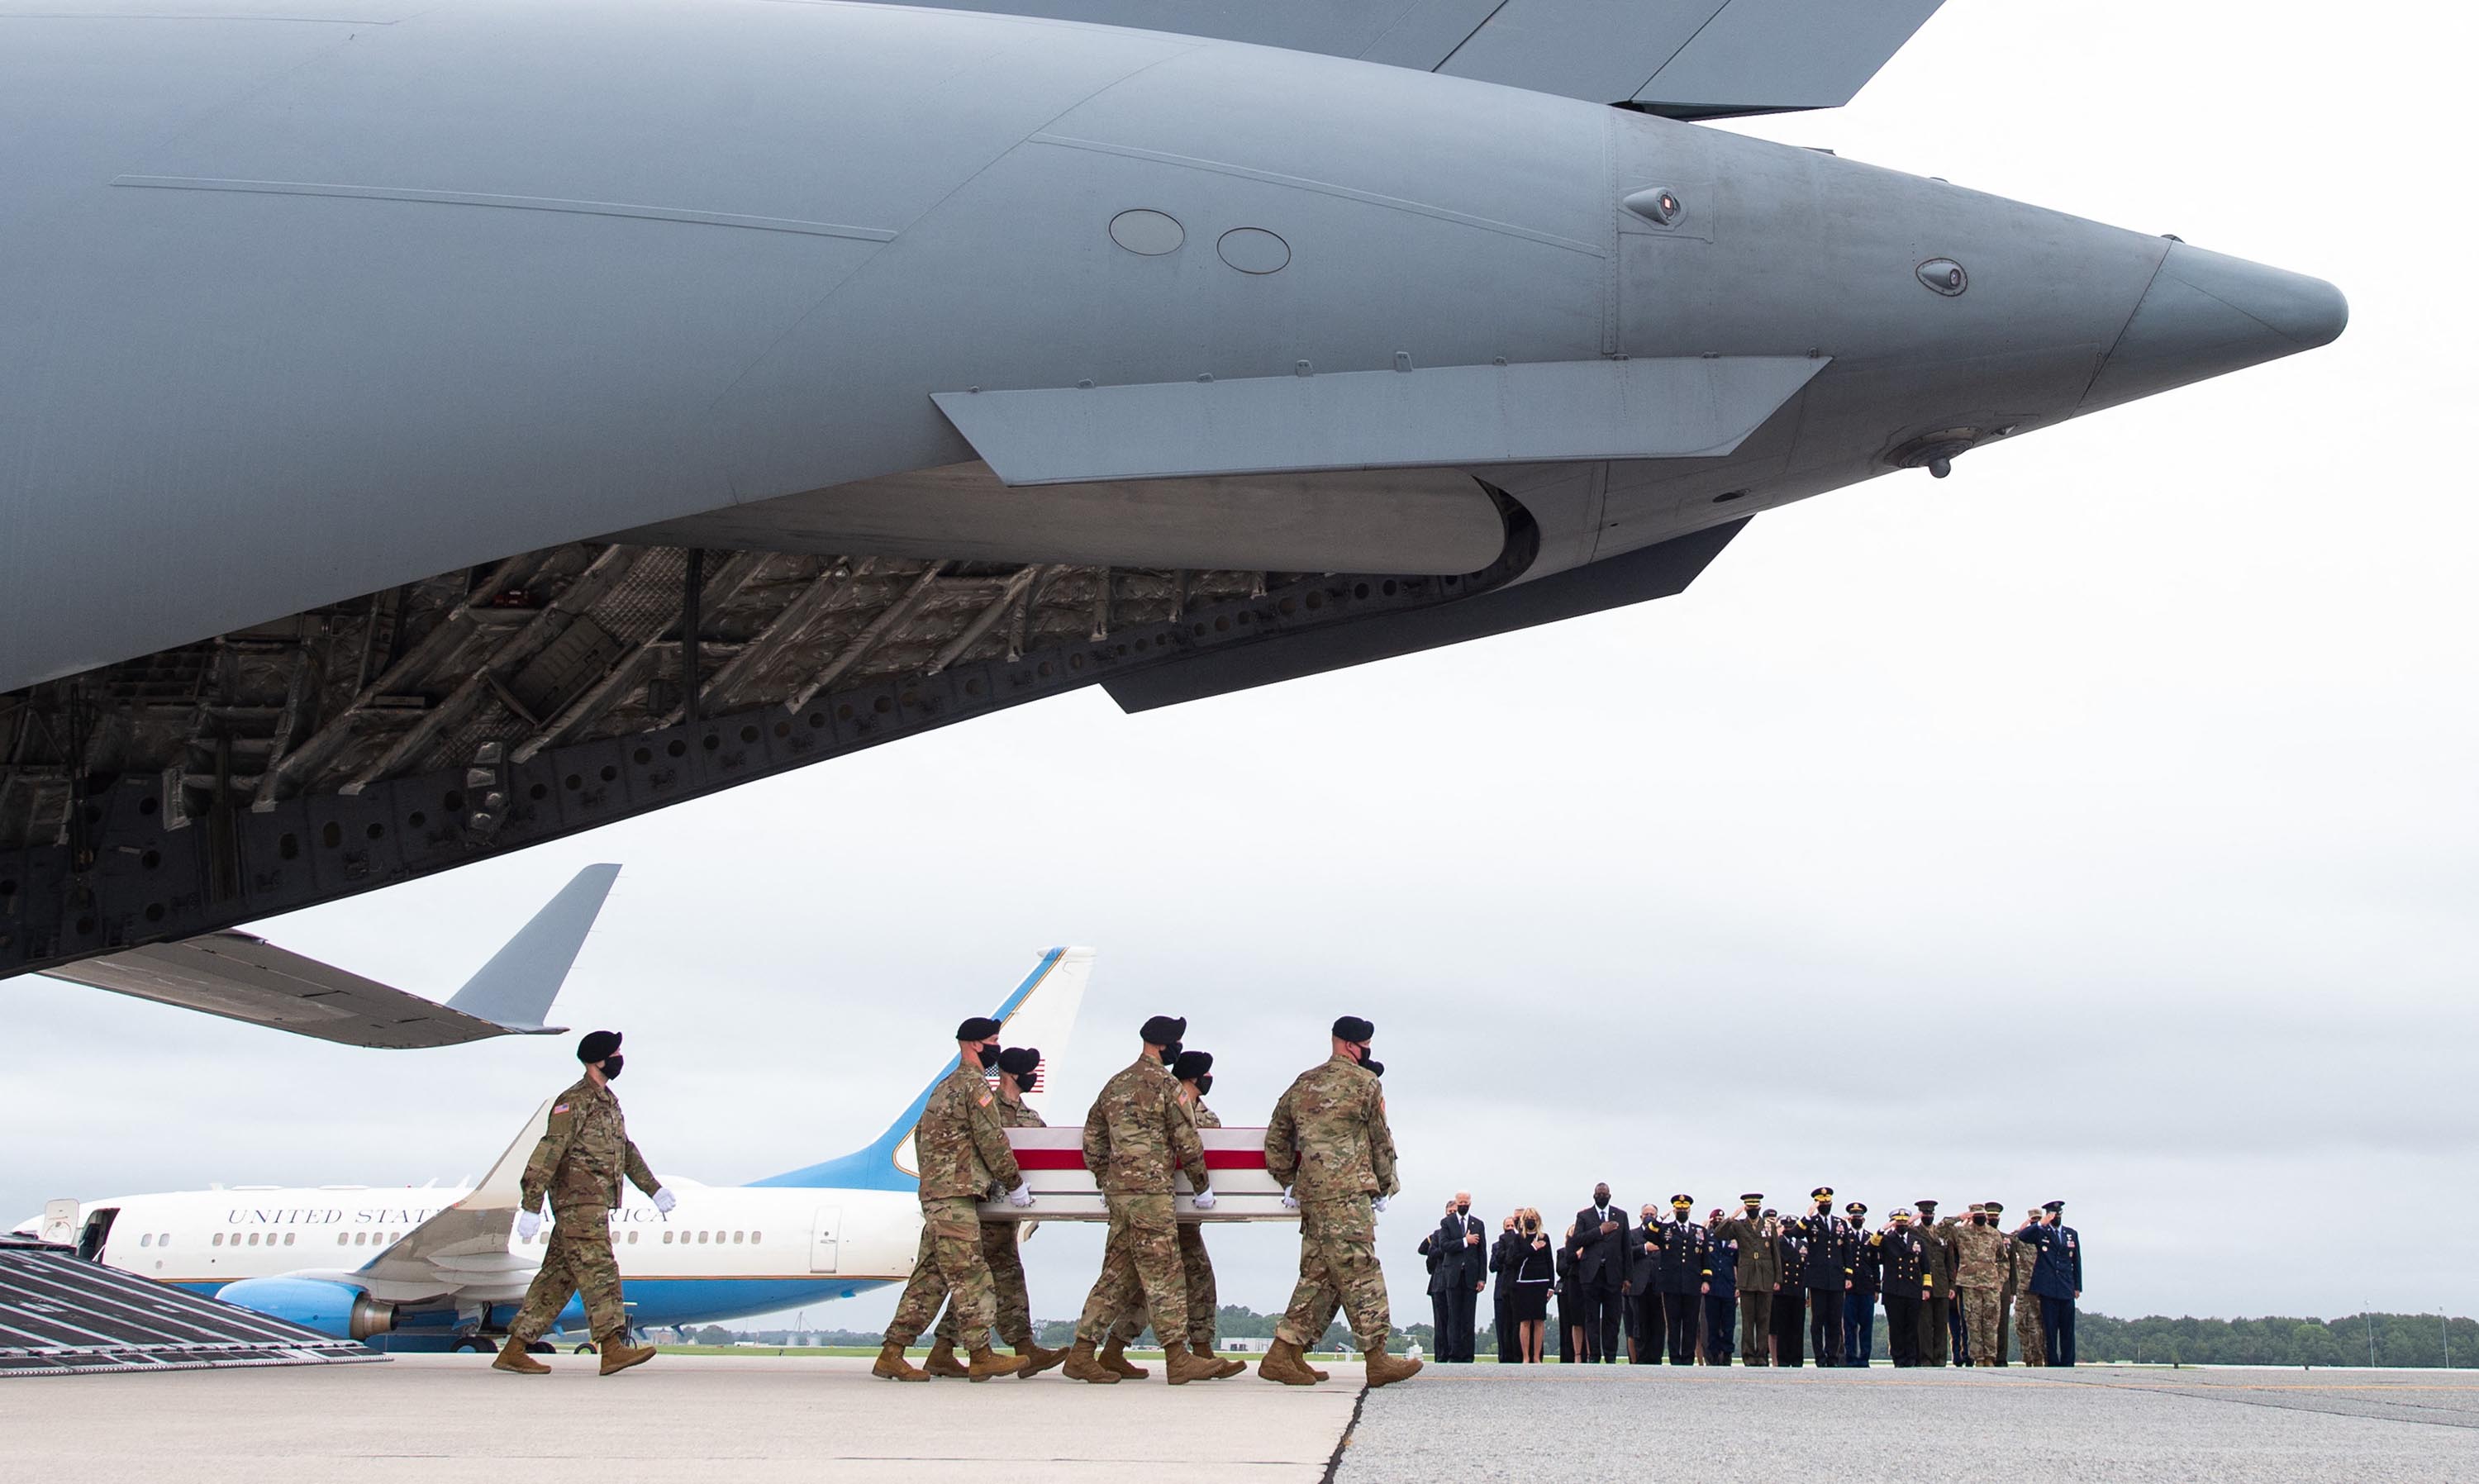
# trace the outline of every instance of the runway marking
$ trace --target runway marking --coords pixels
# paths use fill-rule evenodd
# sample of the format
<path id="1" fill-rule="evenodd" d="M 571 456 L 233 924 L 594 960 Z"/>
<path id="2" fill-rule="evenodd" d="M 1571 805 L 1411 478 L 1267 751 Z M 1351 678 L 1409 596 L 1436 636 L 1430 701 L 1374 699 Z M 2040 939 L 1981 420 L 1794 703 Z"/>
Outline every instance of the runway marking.
<path id="1" fill-rule="evenodd" d="M 795 219 L 650 205 L 481 192 L 345 184 L 123 174 L 109 182 L 113 187 L 332 197 L 522 210 L 633 218 L 887 243 L 899 235 L 891 230 Z"/>

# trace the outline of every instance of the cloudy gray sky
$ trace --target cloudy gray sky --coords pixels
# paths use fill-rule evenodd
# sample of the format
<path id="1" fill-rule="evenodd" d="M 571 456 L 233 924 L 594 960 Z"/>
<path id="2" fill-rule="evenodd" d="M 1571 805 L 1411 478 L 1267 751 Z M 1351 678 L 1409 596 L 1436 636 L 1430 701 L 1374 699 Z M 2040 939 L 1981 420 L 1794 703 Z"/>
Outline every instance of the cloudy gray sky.
<path id="1" fill-rule="evenodd" d="M 1523 1202 L 1564 1216 L 1604 1177 L 1625 1200 L 1833 1186 L 1869 1202 L 2067 1199 L 2090 1248 L 2088 1306 L 2115 1314 L 2478 1310 L 2471 1046 L 2479 1030 L 2473 478 L 2457 451 L 2472 394 L 2466 172 L 2457 167 L 2468 19 L 2384 7 L 1950 4 L 1849 110 L 1743 127 L 2333 278 L 2352 296 L 2354 325 L 2335 346 L 1971 454 L 1946 482 L 1901 474 L 1760 518 L 1684 598 L 1136 718 L 1088 691 L 260 928 L 285 944 L 443 996 L 584 861 L 627 865 L 562 1002 L 565 1019 L 628 1031 L 630 1123 L 658 1168 L 722 1184 L 761 1176 L 863 1144 L 936 1066 L 955 1019 L 987 1007 L 1054 941 L 1102 950 L 1064 1085 L 1073 1102 L 1124 1059 L 1146 1013 L 1179 1011 L 1220 1061 L 1215 1103 L 1232 1122 L 1257 1121 L 1344 1010 L 1375 1019 L 1409 1191 L 1380 1231 L 1402 1321 L 1427 1317 L 1414 1241 L 1458 1184 L 1492 1216 Z M 2 985 L 0 1216 L 32 1214 L 43 1199 L 257 1181 L 401 1183 L 477 1172 L 574 1066 L 563 1044 L 515 1040 L 417 1055 L 355 1052 L 31 978 Z M 1267 1226 L 1214 1234 L 1225 1300 L 1276 1308 L 1289 1292 L 1292 1234 Z M 1073 1315 L 1097 1260 L 1094 1233 L 1051 1227 L 1029 1251 L 1037 1314 Z M 884 1297 L 811 1313 L 812 1321 L 878 1325 Z"/>

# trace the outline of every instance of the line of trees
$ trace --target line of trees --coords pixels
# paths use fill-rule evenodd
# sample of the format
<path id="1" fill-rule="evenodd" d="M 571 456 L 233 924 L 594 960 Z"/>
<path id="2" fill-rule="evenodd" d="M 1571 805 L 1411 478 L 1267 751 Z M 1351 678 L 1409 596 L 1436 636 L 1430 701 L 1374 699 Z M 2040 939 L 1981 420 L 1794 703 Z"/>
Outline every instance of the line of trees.
<path id="1" fill-rule="evenodd" d="M 2327 1320 L 2313 1318 L 2205 1318 L 2153 1316 L 2128 1320 L 2083 1310 L 2077 1318 L 2078 1355 L 2082 1361 L 2176 1365 L 2363 1366 L 2408 1369 L 2479 1367 L 2479 1319 L 2412 1314 L 2359 1314 Z M 1261 1315 L 1242 1305 L 1222 1305 L 1216 1320 L 1222 1338 L 1271 1338 L 1280 1314 Z M 724 1346 L 745 1340 L 766 1344 L 787 1343 L 793 1331 L 743 1332 L 709 1324 L 695 1335 L 696 1343 Z M 880 1331 L 807 1331 L 820 1345 L 875 1347 L 883 1342 Z M 1075 1320 L 1054 1318 L 1036 1324 L 1038 1342 L 1048 1347 L 1072 1344 Z M 1424 1351 L 1434 1351 L 1433 1325 L 1422 1321 L 1396 1330 L 1395 1343 L 1418 1343 Z M 1314 1348 L 1334 1353 L 1353 1347 L 1346 1326 L 1337 1321 Z M 1495 1332 L 1484 1327 L 1476 1336 L 1475 1354 L 1495 1354 Z M 1881 1309 L 1877 1317 L 1876 1353 L 1880 1360 L 1889 1353 Z M 1147 1347 L 1155 1343 L 1149 1327 L 1137 1343 Z"/>

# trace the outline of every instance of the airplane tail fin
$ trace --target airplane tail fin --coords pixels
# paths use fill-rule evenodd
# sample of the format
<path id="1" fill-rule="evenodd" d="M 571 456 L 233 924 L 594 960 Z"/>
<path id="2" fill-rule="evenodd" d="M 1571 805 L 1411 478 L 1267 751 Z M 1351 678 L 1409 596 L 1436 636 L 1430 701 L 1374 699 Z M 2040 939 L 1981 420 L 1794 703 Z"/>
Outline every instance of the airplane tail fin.
<path id="1" fill-rule="evenodd" d="M 566 1028 L 546 1026 L 545 1020 L 622 867 L 601 862 L 584 868 L 447 1002 L 448 1008 L 494 1023 L 516 1034 L 553 1034 Z"/>
<path id="2" fill-rule="evenodd" d="M 1027 1104 L 1044 1115 L 1054 1074 L 1064 1059 L 1082 999 L 1090 976 L 1094 953 L 1090 947 L 1055 947 L 1044 952 L 1033 971 L 991 1014 L 1003 1023 L 1002 1039 L 1009 1045 L 1035 1045 L 1044 1057 Z M 750 1183 L 755 1186 L 909 1190 L 917 1183 L 917 1164 L 912 1152 L 911 1136 L 932 1092 L 957 1068 L 958 1061 L 952 1054 L 891 1124 L 869 1146 L 833 1160 Z"/>

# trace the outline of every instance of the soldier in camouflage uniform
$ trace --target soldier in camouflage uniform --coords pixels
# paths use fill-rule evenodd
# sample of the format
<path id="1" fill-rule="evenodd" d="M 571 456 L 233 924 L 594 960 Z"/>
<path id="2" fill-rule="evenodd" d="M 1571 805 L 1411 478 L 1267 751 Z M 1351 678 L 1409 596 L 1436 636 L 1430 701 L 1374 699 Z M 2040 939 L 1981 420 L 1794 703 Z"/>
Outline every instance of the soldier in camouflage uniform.
<path id="1" fill-rule="evenodd" d="M 1285 1203 L 1300 1210 L 1302 1222 L 1301 1274 L 1273 1343 L 1258 1370 L 1262 1378 L 1298 1385 L 1316 1384 L 1321 1377 L 1303 1363 L 1302 1352 L 1321 1336 L 1339 1300 L 1366 1358 L 1367 1384 L 1373 1387 L 1407 1378 L 1420 1369 L 1420 1363 L 1386 1353 L 1392 1318 L 1382 1269 L 1374 1252 L 1374 1215 L 1399 1188 L 1380 1084 L 1365 1064 L 1374 1027 L 1362 1017 L 1345 1015 L 1331 1028 L 1331 1059 L 1298 1077 L 1276 1104 L 1265 1140 L 1268 1172 L 1286 1187 Z"/>
<path id="2" fill-rule="evenodd" d="M 620 1276 L 610 1242 L 608 1213 L 620 1203 L 623 1176 L 652 1197 L 659 1212 L 668 1214 L 675 1204 L 627 1138 L 622 1109 L 606 1085 L 622 1071 L 621 1034 L 601 1030 L 583 1036 L 576 1051 L 585 1074 L 554 1100 L 545 1132 L 523 1172 L 516 1236 L 528 1242 L 540 1229 L 538 1211 L 548 1193 L 555 1221 L 542 1262 L 493 1368 L 519 1373 L 547 1373 L 549 1368 L 531 1358 L 528 1346 L 553 1325 L 573 1292 L 581 1293 L 605 1376 L 650 1360 L 655 1349 L 629 1344 Z"/>
<path id="3" fill-rule="evenodd" d="M 983 1217 L 980 1232 L 981 1248 L 992 1279 L 996 1333 L 1016 1351 L 1023 1364 L 1016 1373 L 1021 1378 L 1040 1373 L 1063 1361 L 1066 1350 L 1045 1348 L 1035 1343 L 1026 1280 L 1019 1248 L 1020 1221 L 1011 1217 Z M 1038 1048 L 1009 1048 L 999 1055 L 996 1109 L 1003 1128 L 1046 1127 L 1043 1119 L 1023 1102 L 1024 1094 L 1032 1090 L 1041 1061 Z M 933 1332 L 935 1343 L 921 1369 L 933 1377 L 969 1378 L 969 1367 L 954 1353 L 960 1326 L 958 1307 L 951 1294 Z"/>
<path id="4" fill-rule="evenodd" d="M 2011 1286 L 2017 1300 L 2013 1320 L 2014 1333 L 2022 1350 L 2023 1364 L 2033 1367 L 2046 1367 L 2046 1346 L 2039 1301 L 2032 1287 L 2040 1250 L 2038 1245 L 2021 1241 L 2018 1233 L 2010 1251 Z"/>
<path id="5" fill-rule="evenodd" d="M 2002 1345 L 1999 1319 L 2001 1294 L 2010 1264 L 2011 1237 L 1998 1229 L 1986 1205 L 1975 1208 L 1968 1222 L 1955 1225 L 1951 1236 L 1956 1254 L 1956 1290 L 1963 1308 L 1967 1338 L 1967 1353 L 1974 1367 L 1993 1367 Z"/>
<path id="6" fill-rule="evenodd" d="M 1085 1122 L 1084 1157 L 1103 1193 L 1111 1218 L 1102 1269 L 1085 1306 L 1063 1375 L 1099 1384 L 1116 1382 L 1122 1374 L 1096 1356 L 1122 1313 L 1141 1298 L 1163 1350 L 1166 1380 L 1173 1385 L 1219 1376 L 1220 1365 L 1191 1353 L 1187 1341 L 1188 1307 L 1179 1253 L 1173 1180 L 1176 1169 L 1188 1169 L 1197 1210 L 1211 1210 L 1214 1202 L 1196 1126 L 1180 1097 L 1180 1087 L 1166 1062 L 1177 1057 L 1186 1023 L 1182 1018 L 1157 1015 L 1142 1026 L 1140 1057 L 1107 1083 Z"/>
<path id="7" fill-rule="evenodd" d="M 1187 1338 L 1191 1353 L 1217 1366 L 1217 1379 L 1237 1375 L 1246 1369 L 1243 1362 L 1214 1355 L 1219 1291 L 1199 1222 L 1179 1222 L 1177 1237 L 1187 1301 Z M 1203 1101 L 1212 1085 L 1212 1054 L 1185 1048 L 1174 1061 L 1171 1073 L 1181 1086 L 1181 1102 L 1199 1130 L 1221 1127 L 1221 1120 Z M 1109 1344 L 1096 1358 L 1113 1369 L 1125 1365 L 1123 1347 L 1138 1339 L 1148 1319 L 1144 1304 L 1134 1301 L 1113 1327 Z M 1139 1368 L 1132 1368 L 1139 1377 L 1147 1373 Z"/>
<path id="8" fill-rule="evenodd" d="M 984 1253 L 978 1204 L 996 1183 L 1013 1208 L 1030 1207 L 1033 1197 L 1005 1137 L 994 1092 L 984 1074 L 998 1063 L 1000 1021 L 975 1016 L 959 1024 L 958 1065 L 930 1094 L 913 1134 L 923 1227 L 915 1266 L 888 1328 L 872 1374 L 900 1381 L 928 1381 L 931 1375 L 906 1361 L 904 1350 L 928 1327 L 944 1296 L 958 1308 L 956 1342 L 968 1352 L 967 1375 L 973 1382 L 1017 1372 L 1027 1357 L 999 1357 L 990 1349 L 988 1333 L 994 1309 L 993 1280 Z"/>

